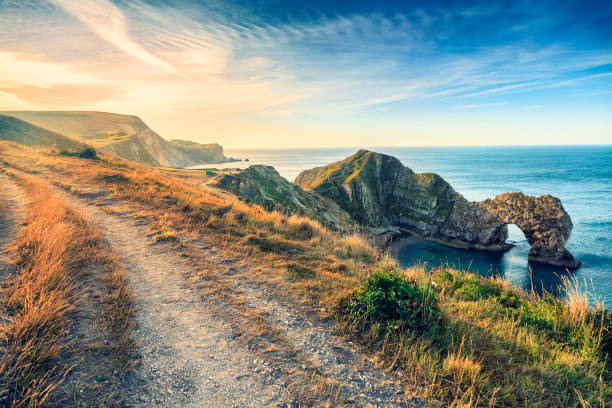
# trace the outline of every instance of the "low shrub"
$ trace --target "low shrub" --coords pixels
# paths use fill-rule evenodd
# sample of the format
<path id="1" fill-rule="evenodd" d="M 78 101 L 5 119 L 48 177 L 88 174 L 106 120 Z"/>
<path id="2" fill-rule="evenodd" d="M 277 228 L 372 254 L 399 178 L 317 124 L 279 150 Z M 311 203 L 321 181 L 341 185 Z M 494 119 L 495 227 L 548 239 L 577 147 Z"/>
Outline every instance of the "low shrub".
<path id="1" fill-rule="evenodd" d="M 97 160 L 99 158 L 95 149 L 90 147 L 86 147 L 82 149 L 82 150 L 74 152 L 75 151 L 70 151 L 64 150 L 59 153 L 60 155 L 65 156 L 76 157 L 80 158 Z"/>
<path id="2" fill-rule="evenodd" d="M 106 183 L 117 184 L 117 183 L 122 184 L 129 183 L 130 179 L 124 175 L 119 173 L 115 174 L 106 174 L 98 177 L 99 180 Z"/>
<path id="3" fill-rule="evenodd" d="M 262 237 L 254 235 L 248 235 L 244 241 L 244 244 L 255 247 L 264 252 L 269 252 L 285 254 L 296 255 L 304 252 L 304 248 L 301 246 L 274 236 L 270 237 Z"/>
<path id="4" fill-rule="evenodd" d="M 406 280 L 397 273 L 382 269 L 374 272 L 365 281 L 363 287 L 355 291 L 349 298 L 345 306 L 345 311 L 353 321 L 365 331 L 377 324 L 380 333 L 388 333 L 409 331 L 422 333 L 434 331 L 438 324 L 440 312 L 434 292 L 427 288 L 420 285 L 413 281 Z"/>

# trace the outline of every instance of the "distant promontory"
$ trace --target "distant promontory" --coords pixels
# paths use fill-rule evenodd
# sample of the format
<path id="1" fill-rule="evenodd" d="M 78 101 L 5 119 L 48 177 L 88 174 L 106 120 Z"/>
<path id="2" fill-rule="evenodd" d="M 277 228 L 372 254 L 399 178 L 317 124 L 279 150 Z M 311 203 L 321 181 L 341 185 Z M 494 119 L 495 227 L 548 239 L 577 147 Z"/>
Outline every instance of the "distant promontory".
<path id="1" fill-rule="evenodd" d="M 0 113 L 4 116 L 19 119 L 23 123 L 5 120 L 11 127 L 11 133 L 0 128 L 0 140 L 4 139 L 16 141 L 27 145 L 62 148 L 67 145 L 66 138 L 79 143 L 85 143 L 99 150 L 133 161 L 157 166 L 184 167 L 208 163 L 220 163 L 233 161 L 224 155 L 222 146 L 216 143 L 204 144 L 181 140 L 166 140 L 148 127 L 146 123 L 136 116 L 102 112 L 80 111 L 9 111 Z M 37 136 L 48 130 L 45 139 L 29 137 L 35 125 Z M 14 130 L 20 126 L 21 140 L 13 140 L 16 134 Z M 55 134 L 54 138 L 49 136 Z"/>

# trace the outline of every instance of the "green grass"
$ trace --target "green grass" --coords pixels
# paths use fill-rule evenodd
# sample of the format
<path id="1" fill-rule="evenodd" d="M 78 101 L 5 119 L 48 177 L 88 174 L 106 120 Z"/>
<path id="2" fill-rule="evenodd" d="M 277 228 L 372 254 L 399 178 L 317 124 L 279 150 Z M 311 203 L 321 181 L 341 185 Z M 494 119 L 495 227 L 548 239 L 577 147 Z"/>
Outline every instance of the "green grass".
<path id="1" fill-rule="evenodd" d="M 381 334 L 402 334 L 406 332 L 415 333 L 429 332 L 433 334 L 437 329 L 440 313 L 435 294 L 430 288 L 419 285 L 416 281 L 411 281 L 404 279 L 394 271 L 383 268 L 377 270 L 365 280 L 363 287 L 355 291 L 347 300 L 343 311 L 362 330 L 370 330 L 374 325 Z"/>
<path id="2" fill-rule="evenodd" d="M 422 267 L 406 270 L 375 270 L 363 283 L 361 287 L 340 301 L 337 308 L 337 317 L 344 332 L 353 336 L 373 351 L 383 350 L 383 357 L 398 367 L 429 396 L 446 406 L 469 407 L 491 406 L 512 407 L 604 407 L 612 398 L 610 354 L 612 319 L 611 313 L 600 305 L 588 309 L 588 294 L 574 282 L 566 282 L 567 300 L 544 294 L 529 293 L 513 287 L 510 282 L 497 278 L 486 278 L 444 267 L 426 273 Z M 415 302 L 424 309 L 418 311 L 413 308 Z"/>

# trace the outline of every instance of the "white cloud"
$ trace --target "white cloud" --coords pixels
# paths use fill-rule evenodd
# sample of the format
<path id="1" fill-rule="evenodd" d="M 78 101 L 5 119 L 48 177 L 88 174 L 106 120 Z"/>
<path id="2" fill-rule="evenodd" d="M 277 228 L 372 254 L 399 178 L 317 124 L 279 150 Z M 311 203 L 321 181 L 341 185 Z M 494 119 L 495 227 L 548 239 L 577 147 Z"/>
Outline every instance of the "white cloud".
<path id="1" fill-rule="evenodd" d="M 97 36 L 137 59 L 144 62 L 155 66 L 167 72 L 178 74 L 175 68 L 170 64 L 144 49 L 141 45 L 133 41 L 129 36 L 125 17 L 121 11 L 113 4 L 108 0 L 50 0 L 56 5 L 79 20 L 92 30 Z"/>
<path id="2" fill-rule="evenodd" d="M 0 50 L 0 84 L 17 83 L 33 85 L 41 87 L 48 87 L 53 84 L 89 84 L 102 82 L 96 76 L 75 70 L 69 66 L 58 62 L 48 61 L 40 59 L 34 59 L 17 54 Z"/>

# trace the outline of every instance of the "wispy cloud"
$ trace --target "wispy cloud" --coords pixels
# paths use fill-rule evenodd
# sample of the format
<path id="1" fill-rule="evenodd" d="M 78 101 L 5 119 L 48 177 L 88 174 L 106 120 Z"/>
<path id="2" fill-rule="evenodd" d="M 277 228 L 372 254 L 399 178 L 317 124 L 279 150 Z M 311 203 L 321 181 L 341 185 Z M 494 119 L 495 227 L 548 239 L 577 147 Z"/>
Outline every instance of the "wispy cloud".
<path id="1" fill-rule="evenodd" d="M 609 44 L 601 42 L 581 47 L 577 35 L 546 40 L 549 28 L 578 23 L 556 11 L 545 15 L 546 5 L 523 11 L 520 5 L 506 10 L 495 5 L 475 7 L 434 4 L 420 9 L 384 10 L 384 5 L 368 8 L 341 3 L 328 10 L 316 10 L 307 4 L 287 4 L 288 14 L 276 19 L 277 7 L 265 8 L 265 0 L 256 6 L 249 2 L 225 2 L 169 1 L 50 0 L 57 8 L 41 0 L 27 0 L 10 9 L 0 1 L 0 106 L 17 105 L 33 108 L 72 108 L 117 110 L 154 115 L 185 113 L 199 123 L 201 117 L 221 117 L 229 123 L 231 118 L 288 121 L 299 116 L 323 118 L 322 122 L 349 120 L 361 121 L 373 112 L 383 112 L 398 119 L 413 111 L 474 110 L 510 105 L 514 107 L 552 105 L 533 96 L 588 94 L 605 95 L 610 83 L 612 55 Z M 591 29 L 571 26 L 573 35 Z M 242 126 L 240 131 L 248 133 L 248 127 Z"/>
<path id="2" fill-rule="evenodd" d="M 129 36 L 125 17 L 119 8 L 108 0 L 81 0 L 77 1 L 67 0 L 50 0 L 59 7 L 75 17 L 92 30 L 97 36 L 130 55 L 146 63 L 154 65 L 170 73 L 178 73 L 172 65 L 146 50 L 139 44 L 133 41 Z"/>
<path id="3" fill-rule="evenodd" d="M 509 104 L 506 102 L 493 102 L 495 103 L 474 104 L 463 105 L 458 107 L 457 108 L 457 109 L 462 110 L 473 109 L 494 107 L 506 105 Z"/>

